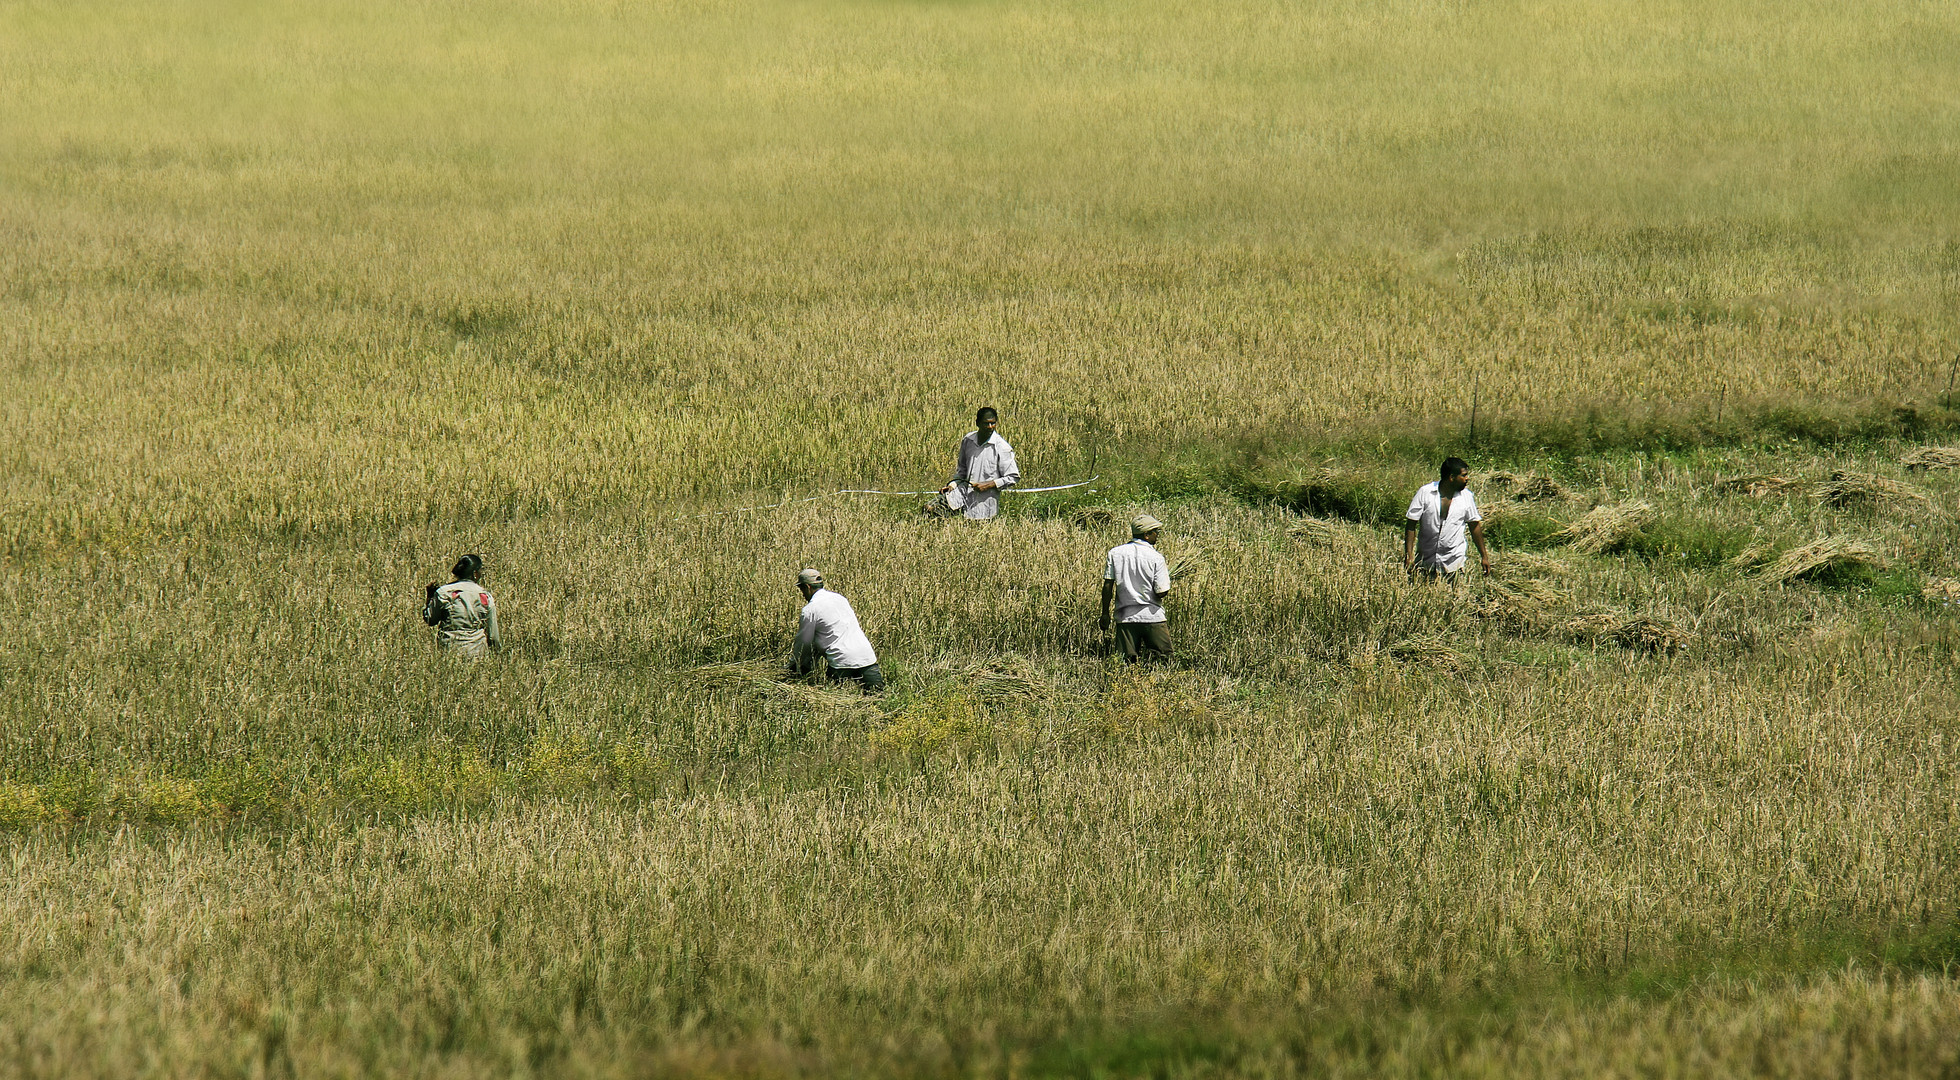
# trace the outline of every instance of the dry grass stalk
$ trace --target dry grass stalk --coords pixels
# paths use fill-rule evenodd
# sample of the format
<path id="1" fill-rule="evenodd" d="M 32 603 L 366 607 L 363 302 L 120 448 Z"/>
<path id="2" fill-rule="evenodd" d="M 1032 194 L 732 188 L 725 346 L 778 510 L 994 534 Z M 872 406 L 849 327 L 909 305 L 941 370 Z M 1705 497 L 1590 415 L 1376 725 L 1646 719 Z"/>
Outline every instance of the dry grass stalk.
<path id="1" fill-rule="evenodd" d="M 1745 495 L 1751 497 L 1760 497 L 1781 493 L 1800 486 L 1801 481 L 1797 478 L 1766 474 L 1752 474 L 1717 479 L 1714 486 L 1717 493 Z"/>
<path id="2" fill-rule="evenodd" d="M 1830 480 L 1817 485 L 1812 491 L 1815 496 L 1829 505 L 1840 508 L 1884 502 L 1911 501 L 1927 503 L 1926 496 L 1906 485 L 1877 475 L 1838 470 L 1832 473 Z"/>
<path id="3" fill-rule="evenodd" d="M 1551 536 L 1554 541 L 1569 543 L 1573 549 L 1588 554 L 1600 554 L 1619 544 L 1655 520 L 1658 514 L 1653 504 L 1642 501 L 1631 501 L 1608 506 L 1596 507 L 1578 521 Z"/>
<path id="4" fill-rule="evenodd" d="M 1076 511 L 1071 519 L 1073 524 L 1083 529 L 1099 530 L 1113 525 L 1116 517 L 1110 509 L 1102 507 L 1088 507 Z"/>
<path id="5" fill-rule="evenodd" d="M 1813 576 L 1835 566 L 1862 565 L 1882 568 L 1884 561 L 1868 543 L 1839 536 L 1823 539 L 1785 553 L 1761 572 L 1764 580 L 1778 584 Z"/>
<path id="6" fill-rule="evenodd" d="M 1898 462 L 1909 470 L 1951 470 L 1960 467 L 1960 448 L 1950 447 L 1921 447 L 1902 457 Z"/>

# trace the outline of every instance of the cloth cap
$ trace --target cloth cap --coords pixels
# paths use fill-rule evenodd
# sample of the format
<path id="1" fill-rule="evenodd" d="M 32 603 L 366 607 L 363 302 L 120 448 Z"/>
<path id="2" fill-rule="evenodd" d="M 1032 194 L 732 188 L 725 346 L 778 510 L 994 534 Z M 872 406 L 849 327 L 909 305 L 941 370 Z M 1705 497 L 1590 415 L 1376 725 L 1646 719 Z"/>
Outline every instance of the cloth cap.
<path id="1" fill-rule="evenodd" d="M 823 577 L 820 571 L 813 568 L 807 568 L 800 571 L 798 578 L 799 584 L 811 586 L 821 586 L 823 582 Z"/>
<path id="2" fill-rule="evenodd" d="M 1132 520 L 1131 526 L 1133 538 L 1140 538 L 1151 532 L 1162 528 L 1162 523 L 1149 514 L 1141 514 Z"/>

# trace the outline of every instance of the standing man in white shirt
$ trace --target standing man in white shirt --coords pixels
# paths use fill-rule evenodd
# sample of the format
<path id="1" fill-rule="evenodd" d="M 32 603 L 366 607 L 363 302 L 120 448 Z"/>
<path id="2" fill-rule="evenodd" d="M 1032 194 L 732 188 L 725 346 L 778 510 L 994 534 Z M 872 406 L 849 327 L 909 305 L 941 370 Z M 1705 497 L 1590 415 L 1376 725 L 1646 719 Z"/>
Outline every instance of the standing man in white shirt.
<path id="1" fill-rule="evenodd" d="M 444 651 L 462 658 L 477 659 L 502 646 L 497 609 L 493 596 L 479 582 L 484 570 L 482 559 L 476 554 L 465 554 L 452 567 L 453 581 L 445 586 L 429 583 L 425 588 L 424 623 L 438 628 L 437 641 Z"/>
<path id="2" fill-rule="evenodd" d="M 1405 522 L 1403 563 L 1412 578 L 1442 579 L 1454 585 L 1467 560 L 1469 538 L 1475 541 L 1483 572 L 1489 574 L 1491 563 L 1484 536 L 1481 515 L 1473 493 L 1468 488 L 1468 465 L 1461 458 L 1449 457 L 1440 466 L 1440 479 L 1420 487 L 1408 508 Z"/>
<path id="3" fill-rule="evenodd" d="M 941 489 L 952 509 L 962 510 L 967 520 L 987 520 L 998 515 L 999 491 L 1018 483 L 1020 475 L 1014 451 L 1005 438 L 998 434 L 998 413 L 993 407 L 982 407 L 976 413 L 976 430 L 963 438 L 959 448 L 953 480 Z"/>
<path id="4" fill-rule="evenodd" d="M 1172 657 L 1172 645 L 1162 604 L 1172 585 L 1166 558 L 1154 547 L 1163 529 L 1159 521 L 1146 513 L 1132 520 L 1132 541 L 1109 550 L 1106 561 L 1099 628 L 1109 630 L 1112 600 L 1117 612 L 1115 644 L 1127 663 L 1159 659 L 1169 661 Z"/>
<path id="5" fill-rule="evenodd" d="M 824 587 L 822 573 L 807 567 L 798 574 L 798 588 L 806 602 L 801 610 L 799 628 L 793 649 L 794 668 L 801 675 L 813 670 L 819 653 L 829 661 L 828 678 L 834 682 L 853 680 L 859 682 L 867 695 L 883 691 L 885 684 L 875 652 L 863 631 L 851 605 L 845 597 Z"/>

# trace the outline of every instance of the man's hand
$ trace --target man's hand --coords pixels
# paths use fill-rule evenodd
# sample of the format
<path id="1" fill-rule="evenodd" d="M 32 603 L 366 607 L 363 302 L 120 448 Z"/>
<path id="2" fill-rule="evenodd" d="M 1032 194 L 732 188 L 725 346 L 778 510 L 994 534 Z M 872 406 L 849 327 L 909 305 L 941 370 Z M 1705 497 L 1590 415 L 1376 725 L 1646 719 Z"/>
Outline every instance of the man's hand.
<path id="1" fill-rule="evenodd" d="M 1098 622 L 1099 630 L 1106 632 L 1110 629 L 1110 617 L 1108 612 L 1104 611 L 1100 616 Z"/>
<path id="2" fill-rule="evenodd" d="M 425 588 L 425 596 L 429 597 L 433 597 L 439 586 L 434 582 L 429 582 Z"/>
<path id="3" fill-rule="evenodd" d="M 1491 574 L 1492 568 L 1490 560 L 1488 556 L 1484 555 L 1481 559 L 1482 572 L 1487 576 Z"/>
<path id="4" fill-rule="evenodd" d="M 997 481 L 982 481 L 971 484 L 971 490 L 978 491 L 992 490 L 998 486 Z"/>
<path id="5" fill-rule="evenodd" d="M 944 494 L 952 489 L 954 485 L 952 483 L 948 483 L 938 490 L 940 494 Z"/>

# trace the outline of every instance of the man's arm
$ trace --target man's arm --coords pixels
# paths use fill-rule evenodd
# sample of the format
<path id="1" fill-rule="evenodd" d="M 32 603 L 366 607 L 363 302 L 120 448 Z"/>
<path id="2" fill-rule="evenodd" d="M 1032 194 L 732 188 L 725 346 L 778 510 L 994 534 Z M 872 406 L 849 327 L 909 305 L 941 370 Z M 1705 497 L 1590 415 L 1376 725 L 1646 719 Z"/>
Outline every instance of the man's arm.
<path id="1" fill-rule="evenodd" d="M 1104 579 L 1101 597 L 1101 612 L 1099 620 L 1099 629 L 1108 630 L 1110 621 L 1110 611 L 1114 593 L 1115 581 L 1108 579 Z"/>
<path id="2" fill-rule="evenodd" d="M 942 493 L 952 488 L 954 484 L 968 480 L 969 460 L 967 440 L 963 437 L 956 455 L 956 466 L 951 480 L 940 489 Z"/>
<path id="3" fill-rule="evenodd" d="M 487 613 L 487 622 L 486 637 L 488 645 L 494 650 L 500 650 L 501 646 L 500 626 L 497 609 L 494 599 L 487 591 L 484 596 Z"/>
<path id="4" fill-rule="evenodd" d="M 1017 484 L 1020 478 L 1017 459 L 1011 446 L 1001 439 L 1002 447 L 999 453 L 1000 473 L 992 482 L 992 488 L 1003 489 Z"/>
<path id="5" fill-rule="evenodd" d="M 1405 520 L 1403 562 L 1405 570 L 1412 570 L 1414 565 L 1417 539 L 1421 522 L 1413 519 Z"/>
<path id="6" fill-rule="evenodd" d="M 439 626 L 446 615 L 445 606 L 440 603 L 436 597 L 437 583 L 428 583 L 425 590 L 425 603 L 421 613 L 426 625 L 433 626 Z"/>
<path id="7" fill-rule="evenodd" d="M 1471 534 L 1480 555 L 1481 566 L 1484 573 L 1488 575 L 1491 571 L 1491 562 L 1484 534 L 1483 520 L 1479 519 L 1471 522 Z"/>
<path id="8" fill-rule="evenodd" d="M 794 669 L 800 673 L 808 673 L 814 666 L 816 619 L 808 612 L 801 614 L 798 633 L 793 645 L 792 662 Z"/>

